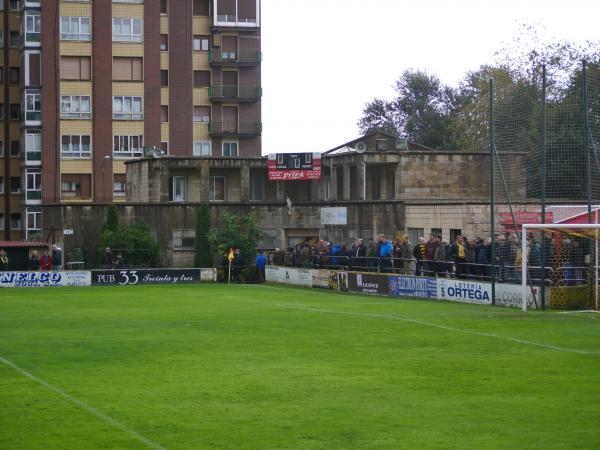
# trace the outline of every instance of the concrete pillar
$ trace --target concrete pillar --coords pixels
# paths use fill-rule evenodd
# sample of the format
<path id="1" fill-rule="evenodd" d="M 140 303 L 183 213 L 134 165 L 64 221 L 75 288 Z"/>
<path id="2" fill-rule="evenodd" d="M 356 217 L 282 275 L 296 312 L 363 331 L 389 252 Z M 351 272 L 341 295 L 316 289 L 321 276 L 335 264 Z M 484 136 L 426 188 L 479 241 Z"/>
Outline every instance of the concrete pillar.
<path id="1" fill-rule="evenodd" d="M 381 166 L 381 170 L 379 171 L 380 179 L 380 200 L 389 199 L 389 190 L 388 181 L 387 170 L 384 168 L 387 166 Z"/>
<path id="2" fill-rule="evenodd" d="M 351 180 L 350 171 L 350 164 L 346 162 L 343 166 L 343 197 L 341 197 L 345 200 L 350 200 L 350 184 Z"/>
<path id="3" fill-rule="evenodd" d="M 357 179 L 358 187 L 357 185 L 358 193 L 358 198 L 361 200 L 366 200 L 366 163 L 363 161 L 359 161 L 357 164 Z"/>
<path id="4" fill-rule="evenodd" d="M 335 165 L 334 166 L 332 162 L 330 162 L 330 185 L 331 183 L 330 190 L 330 199 L 333 200 L 338 200 L 337 185 L 337 169 Z"/>
<path id="5" fill-rule="evenodd" d="M 209 160 L 202 160 L 200 170 L 200 201 L 208 203 L 209 199 L 209 194 L 210 182 L 209 175 L 210 177 Z"/>
<path id="6" fill-rule="evenodd" d="M 396 167 L 394 172 L 395 182 L 395 186 L 394 199 L 398 200 L 401 199 L 403 191 L 401 172 L 402 172 L 402 168 L 401 163 L 398 163 Z"/>
<path id="7" fill-rule="evenodd" d="M 285 189 L 284 187 L 285 185 L 283 181 L 276 181 L 277 185 L 276 186 L 276 197 L 277 201 L 285 201 L 286 199 L 285 193 Z"/>
<path id="8" fill-rule="evenodd" d="M 249 165 L 243 164 L 240 170 L 240 202 L 249 202 L 250 175 L 250 170 Z"/>

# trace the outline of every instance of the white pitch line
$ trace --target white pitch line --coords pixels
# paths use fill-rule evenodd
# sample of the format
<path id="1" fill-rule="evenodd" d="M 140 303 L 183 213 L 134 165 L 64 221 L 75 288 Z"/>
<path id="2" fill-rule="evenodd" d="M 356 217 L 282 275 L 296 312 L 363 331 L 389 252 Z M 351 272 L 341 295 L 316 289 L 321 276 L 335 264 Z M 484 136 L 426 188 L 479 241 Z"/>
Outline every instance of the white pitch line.
<path id="1" fill-rule="evenodd" d="M 403 317 L 394 315 L 378 314 L 350 312 L 300 307 L 301 306 L 279 304 L 278 307 L 303 311 L 358 316 L 389 319 L 402 321 L 430 327 L 467 334 L 498 339 L 528 345 L 550 349 L 558 351 L 589 355 L 598 355 L 600 352 L 589 351 L 562 347 L 514 338 L 492 334 L 450 327 L 443 325 Z"/>
<path id="2" fill-rule="evenodd" d="M 39 384 L 56 393 L 83 409 L 87 411 L 116 428 L 122 431 L 151 448 L 158 450 L 165 450 L 165 448 L 158 444 L 143 436 L 137 432 L 126 427 L 114 419 L 98 410 L 90 406 L 78 399 L 25 370 L 21 368 L 12 362 L 0 356 L 0 361 L 29 379 Z"/>

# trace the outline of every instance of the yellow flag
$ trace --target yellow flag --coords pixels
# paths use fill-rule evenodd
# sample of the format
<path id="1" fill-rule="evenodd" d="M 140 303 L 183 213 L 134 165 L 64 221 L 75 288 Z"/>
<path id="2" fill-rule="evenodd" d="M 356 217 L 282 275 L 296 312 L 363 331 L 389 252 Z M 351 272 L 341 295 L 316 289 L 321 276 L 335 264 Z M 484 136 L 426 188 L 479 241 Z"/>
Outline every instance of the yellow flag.
<path id="1" fill-rule="evenodd" d="M 231 261 L 235 258 L 233 249 L 231 248 L 230 248 L 228 256 L 228 260 Z"/>

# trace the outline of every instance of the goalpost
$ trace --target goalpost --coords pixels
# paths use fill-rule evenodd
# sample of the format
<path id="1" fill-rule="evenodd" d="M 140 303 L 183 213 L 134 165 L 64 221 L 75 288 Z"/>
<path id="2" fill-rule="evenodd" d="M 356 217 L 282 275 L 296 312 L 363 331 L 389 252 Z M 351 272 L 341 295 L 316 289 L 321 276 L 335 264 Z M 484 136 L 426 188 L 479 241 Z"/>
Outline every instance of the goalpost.
<path id="1" fill-rule="evenodd" d="M 588 271 L 587 283 L 582 283 L 579 287 L 589 287 L 588 291 L 591 291 L 591 297 L 587 300 L 597 312 L 599 309 L 599 261 L 600 223 L 594 224 L 522 224 L 522 230 L 521 241 L 522 263 L 521 269 L 522 307 L 523 311 L 527 311 L 528 285 L 528 265 L 530 258 L 528 254 L 528 232 L 537 231 L 545 231 L 559 233 L 562 240 L 564 236 L 591 240 L 593 244 L 590 248 L 589 259 L 586 263 Z M 554 238 L 550 244 L 547 242 L 542 242 L 542 247 L 550 245 L 552 251 L 551 255 L 552 261 L 545 261 L 544 267 L 540 268 L 532 268 L 532 270 L 540 270 L 542 284 L 547 281 L 546 270 L 547 266 L 552 269 L 552 264 L 556 265 L 558 260 L 557 272 L 569 270 L 569 265 L 564 266 L 560 265 L 560 251 L 555 244 Z M 542 248 L 548 255 L 549 250 Z M 574 282 L 586 281 L 581 279 Z M 598 211 L 596 211 L 596 218 L 598 215 Z"/>

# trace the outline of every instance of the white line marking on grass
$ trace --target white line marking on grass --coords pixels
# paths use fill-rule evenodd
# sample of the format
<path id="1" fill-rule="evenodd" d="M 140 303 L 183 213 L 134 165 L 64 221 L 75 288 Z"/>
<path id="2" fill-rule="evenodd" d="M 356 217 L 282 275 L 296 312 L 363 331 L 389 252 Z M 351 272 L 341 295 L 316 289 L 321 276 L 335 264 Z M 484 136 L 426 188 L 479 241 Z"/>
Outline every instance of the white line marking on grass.
<path id="1" fill-rule="evenodd" d="M 128 428 L 109 416 L 96 409 L 58 388 L 50 384 L 42 379 L 19 367 L 10 361 L 0 356 L 0 361 L 29 379 L 39 384 L 56 393 L 83 409 L 87 411 L 116 428 L 128 434 L 137 440 L 152 448 L 159 450 L 165 450 L 165 448 L 145 437 L 135 431 Z"/>
<path id="2" fill-rule="evenodd" d="M 277 306 L 281 308 L 312 312 L 358 316 L 398 320 L 406 322 L 435 328 L 467 334 L 498 339 L 528 345 L 535 346 L 558 351 L 589 355 L 598 355 L 600 352 L 589 351 L 562 347 L 514 338 L 487 333 L 461 329 L 419 320 L 393 315 L 337 311 L 321 309 L 301 307 L 301 306 L 279 304 Z"/>

